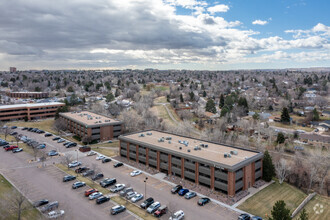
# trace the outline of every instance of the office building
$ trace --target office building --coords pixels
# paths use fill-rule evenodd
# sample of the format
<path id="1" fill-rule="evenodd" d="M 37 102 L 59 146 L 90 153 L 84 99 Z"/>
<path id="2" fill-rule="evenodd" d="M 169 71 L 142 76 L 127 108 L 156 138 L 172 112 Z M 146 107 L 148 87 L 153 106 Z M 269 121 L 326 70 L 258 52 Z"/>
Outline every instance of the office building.
<path id="1" fill-rule="evenodd" d="M 6 95 L 13 98 L 29 98 L 36 99 L 47 98 L 49 97 L 49 93 L 45 92 L 6 92 Z"/>

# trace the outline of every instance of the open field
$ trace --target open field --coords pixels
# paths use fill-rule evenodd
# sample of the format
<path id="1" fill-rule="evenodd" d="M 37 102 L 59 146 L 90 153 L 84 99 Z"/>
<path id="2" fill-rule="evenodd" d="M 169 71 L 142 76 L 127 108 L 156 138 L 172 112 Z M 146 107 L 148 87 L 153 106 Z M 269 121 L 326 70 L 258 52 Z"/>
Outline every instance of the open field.
<path id="1" fill-rule="evenodd" d="M 305 127 L 294 125 L 296 124 L 289 125 L 278 122 L 271 122 L 273 123 L 268 123 L 272 126 L 274 126 L 288 129 L 299 130 L 303 130 L 309 132 L 313 131 L 314 129 L 309 127 Z"/>
<path id="2" fill-rule="evenodd" d="M 175 124 L 176 126 L 176 122 L 172 120 L 168 113 L 167 112 L 164 106 L 162 105 L 156 105 L 151 108 L 151 110 L 158 118 L 162 118 L 165 122 L 166 123 L 167 123 L 174 126 Z"/>
<path id="3" fill-rule="evenodd" d="M 130 211 L 142 218 L 146 220 L 153 220 L 158 219 L 149 214 L 144 210 L 140 208 L 134 204 L 118 196 L 115 196 L 110 199 L 117 203 L 121 205 L 123 205 Z"/>
<path id="4" fill-rule="evenodd" d="M 114 148 L 118 148 L 119 146 L 119 141 L 117 140 L 115 140 L 111 143 L 106 142 L 95 144 L 89 146 L 94 147 L 107 147 L 112 148 L 110 147 Z"/>
<path id="5" fill-rule="evenodd" d="M 2 201 L 6 200 L 6 197 L 13 193 L 13 190 L 17 190 L 1 175 L 0 176 L 0 201 Z M 23 220 L 38 219 L 42 219 L 42 215 L 39 213 L 37 209 L 33 208 L 31 204 L 29 204 L 27 210 L 23 211 L 22 216 L 21 216 Z M 4 207 L 0 207 L 0 212 L 1 214 L 0 219 L 5 219 L 12 220 L 17 219 L 17 217 L 15 213 L 9 213 L 9 209 L 1 209 Z M 7 215 L 8 213 L 8 217 Z"/>
<path id="6" fill-rule="evenodd" d="M 117 156 L 118 154 L 117 152 L 111 149 L 101 148 L 96 147 L 92 147 L 92 149 L 90 150 L 92 150 L 99 153 L 104 155 L 108 157 L 110 157 Z"/>
<path id="7" fill-rule="evenodd" d="M 284 182 L 281 186 L 277 181 L 270 185 L 253 196 L 245 201 L 245 202 L 236 208 L 240 209 L 261 217 L 266 219 L 266 215 L 270 216 L 272 208 L 276 201 L 281 200 L 285 201 L 286 207 L 290 209 L 291 214 L 305 198 L 307 195 L 303 192 L 296 188 Z"/>
<path id="8" fill-rule="evenodd" d="M 84 177 L 80 175 L 77 176 L 77 174 L 72 170 L 67 168 L 65 165 L 61 164 L 56 164 L 56 168 L 57 167 L 63 171 L 70 175 L 76 176 L 78 180 L 87 183 L 85 184 L 92 188 L 96 188 L 98 191 L 103 193 L 104 194 L 108 194 L 109 192 L 108 190 L 102 187 L 97 183 L 88 178 Z"/>
<path id="9" fill-rule="evenodd" d="M 8 134 L 6 138 L 6 141 L 10 143 L 11 142 L 16 142 L 16 141 L 15 137 Z M 4 140 L 5 140 L 5 135 L 4 134 L 0 134 L 0 138 Z"/>
<path id="10" fill-rule="evenodd" d="M 165 96 L 161 96 L 159 97 L 154 99 L 154 103 L 167 103 L 167 100 Z"/>
<path id="11" fill-rule="evenodd" d="M 309 219 L 314 220 L 324 220 L 329 218 L 330 214 L 330 200 L 328 197 L 322 196 L 321 196 L 317 194 L 313 199 L 309 201 L 305 207 L 306 211 L 308 214 Z M 299 218 L 300 213 L 298 213 L 296 217 L 293 219 L 298 220 Z M 314 208 L 315 206 L 315 210 L 314 212 Z"/>
<path id="12" fill-rule="evenodd" d="M 38 128 L 45 131 L 50 132 L 54 134 L 57 134 L 57 130 L 56 132 L 52 127 L 54 122 L 54 119 L 44 119 L 46 120 L 34 121 L 30 121 L 26 122 L 22 121 L 11 122 L 7 123 L 7 126 L 12 126 L 25 127 L 29 127 Z"/>

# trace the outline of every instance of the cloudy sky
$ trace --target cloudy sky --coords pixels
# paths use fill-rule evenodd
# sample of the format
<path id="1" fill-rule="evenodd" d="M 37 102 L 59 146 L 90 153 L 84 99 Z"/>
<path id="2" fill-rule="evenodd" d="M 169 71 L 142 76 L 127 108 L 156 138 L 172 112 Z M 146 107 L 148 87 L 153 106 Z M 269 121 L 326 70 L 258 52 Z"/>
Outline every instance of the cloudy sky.
<path id="1" fill-rule="evenodd" d="M 177 69 L 208 69 L 212 70 L 264 68 L 311 67 L 330 66 L 330 18 L 329 13 L 330 1 L 326 0 L 165 0 L 1 0 L 0 5 L 0 70 L 8 70 L 9 66 L 15 66 L 19 69 L 64 69 L 140 68 Z"/>

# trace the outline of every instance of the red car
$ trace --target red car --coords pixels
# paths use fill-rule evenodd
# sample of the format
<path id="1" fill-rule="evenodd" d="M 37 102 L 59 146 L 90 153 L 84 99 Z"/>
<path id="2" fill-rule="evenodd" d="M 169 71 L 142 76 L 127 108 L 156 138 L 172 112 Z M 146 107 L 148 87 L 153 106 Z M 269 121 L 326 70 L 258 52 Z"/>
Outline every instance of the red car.
<path id="1" fill-rule="evenodd" d="M 18 148 L 18 146 L 17 146 L 11 145 L 13 146 L 9 146 L 4 149 L 7 151 L 12 150 Z"/>
<path id="2" fill-rule="evenodd" d="M 160 207 L 154 214 L 155 217 L 159 217 L 158 218 L 167 213 L 167 207 L 168 206 L 164 205 Z"/>
<path id="3" fill-rule="evenodd" d="M 85 191 L 85 195 L 86 197 L 92 194 L 93 193 L 98 192 L 98 190 L 96 189 L 92 189 L 94 188 L 87 190 Z"/>

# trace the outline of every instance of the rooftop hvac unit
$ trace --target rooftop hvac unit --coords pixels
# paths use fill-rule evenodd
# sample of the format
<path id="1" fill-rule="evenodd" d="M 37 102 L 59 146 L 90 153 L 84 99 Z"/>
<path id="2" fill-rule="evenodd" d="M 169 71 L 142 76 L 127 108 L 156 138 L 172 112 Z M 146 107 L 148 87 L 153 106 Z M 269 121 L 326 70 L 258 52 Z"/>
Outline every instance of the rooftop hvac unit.
<path id="1" fill-rule="evenodd" d="M 158 142 L 164 142 L 164 140 L 165 139 L 162 138 L 158 139 Z"/>
<path id="2" fill-rule="evenodd" d="M 229 152 L 231 153 L 229 154 L 236 155 L 239 153 L 235 150 Z"/>
<path id="3" fill-rule="evenodd" d="M 172 140 L 172 137 L 168 136 L 170 137 L 166 137 L 166 140 Z"/>
<path id="4" fill-rule="evenodd" d="M 197 146 L 193 148 L 195 149 L 193 150 L 196 150 L 197 152 L 198 148 Z"/>
<path id="5" fill-rule="evenodd" d="M 179 141 L 177 142 L 181 144 L 181 140 L 177 140 Z"/>
<path id="6" fill-rule="evenodd" d="M 190 149 L 189 149 L 186 151 L 190 152 Z"/>
<path id="7" fill-rule="evenodd" d="M 144 137 L 145 135 L 141 133 L 140 135 L 139 133 L 139 137 Z"/>
<path id="8" fill-rule="evenodd" d="M 99 121 L 99 123 L 102 123 L 102 121 Z"/>
<path id="9" fill-rule="evenodd" d="M 224 153 L 224 158 L 231 158 L 231 154 L 227 153 Z"/>
<path id="10" fill-rule="evenodd" d="M 208 144 L 204 144 L 204 147 L 207 148 L 208 146 Z"/>
<path id="11" fill-rule="evenodd" d="M 168 143 L 171 144 L 171 141 L 169 139 Z"/>
<path id="12" fill-rule="evenodd" d="M 110 122 L 110 120 L 105 120 L 105 122 Z"/>
<path id="13" fill-rule="evenodd" d="M 152 133 L 151 132 L 147 132 L 147 135 L 152 135 Z"/>

